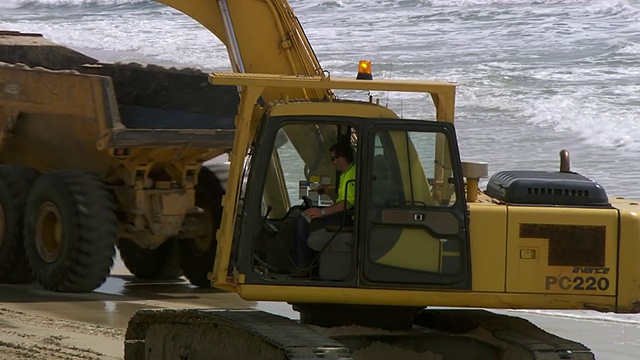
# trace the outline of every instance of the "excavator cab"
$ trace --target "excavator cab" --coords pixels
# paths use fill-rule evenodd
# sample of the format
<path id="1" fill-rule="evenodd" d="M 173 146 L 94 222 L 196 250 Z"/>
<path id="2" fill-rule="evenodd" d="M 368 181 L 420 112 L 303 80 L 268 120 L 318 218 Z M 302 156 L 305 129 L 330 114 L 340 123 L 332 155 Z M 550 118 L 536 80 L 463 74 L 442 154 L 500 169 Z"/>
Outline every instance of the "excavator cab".
<path id="1" fill-rule="evenodd" d="M 237 259 L 236 270 L 244 275 L 244 283 L 360 287 L 442 287 L 460 289 L 470 289 L 470 278 L 466 206 L 455 132 L 452 124 L 430 121 L 402 120 L 395 118 L 366 118 L 350 116 L 278 116 L 275 108 L 262 123 L 251 149 L 242 209 L 236 229 L 235 239 Z M 354 150 L 354 161 L 357 173 L 354 186 L 347 185 L 346 191 L 355 191 L 355 206 L 342 212 L 342 221 L 338 224 L 318 228 L 313 226 L 305 245 L 313 250 L 313 260 L 307 276 L 291 278 L 290 273 L 297 270 L 295 259 L 296 249 L 304 239 L 296 235 L 301 221 L 307 221 L 301 214 L 308 207 L 325 207 L 334 204 L 329 197 L 313 190 L 319 185 L 328 185 L 338 191 L 339 174 L 332 164 L 329 148 L 337 142 L 349 142 Z M 357 106 L 336 103 L 332 105 Z"/>

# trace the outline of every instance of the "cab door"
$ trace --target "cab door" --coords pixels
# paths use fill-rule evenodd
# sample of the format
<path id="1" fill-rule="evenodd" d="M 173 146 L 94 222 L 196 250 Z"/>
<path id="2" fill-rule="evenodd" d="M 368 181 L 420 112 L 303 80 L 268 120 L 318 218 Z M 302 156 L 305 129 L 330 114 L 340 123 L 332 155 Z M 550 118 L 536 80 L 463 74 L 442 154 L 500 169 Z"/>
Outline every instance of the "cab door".
<path id="1" fill-rule="evenodd" d="M 441 287 L 467 289 L 471 287 L 469 252 L 467 210 L 464 196 L 463 181 L 455 132 L 452 124 L 421 121 L 378 121 L 367 131 L 366 146 L 361 146 L 364 151 L 360 158 L 366 164 L 358 170 L 360 193 L 358 211 L 359 229 L 359 262 L 361 266 L 361 287 Z"/>

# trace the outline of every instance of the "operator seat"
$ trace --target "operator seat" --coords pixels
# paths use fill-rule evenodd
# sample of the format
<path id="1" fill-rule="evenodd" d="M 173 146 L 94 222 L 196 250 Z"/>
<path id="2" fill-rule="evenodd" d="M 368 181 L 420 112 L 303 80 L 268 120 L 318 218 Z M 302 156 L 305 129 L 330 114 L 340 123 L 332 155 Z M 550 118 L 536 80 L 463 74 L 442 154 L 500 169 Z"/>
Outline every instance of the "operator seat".
<path id="1" fill-rule="evenodd" d="M 320 253 L 319 260 L 319 278 L 323 280 L 345 280 L 349 275 L 352 267 L 354 240 L 353 228 L 346 226 L 329 226 L 312 232 L 307 239 L 307 245 L 315 251 Z"/>
<path id="2" fill-rule="evenodd" d="M 371 198 L 373 203 L 377 205 L 383 205 L 391 201 L 398 201 L 401 197 L 401 192 L 399 183 L 392 178 L 391 167 L 388 159 L 382 154 L 374 155 L 372 173 L 373 175 L 371 183 Z"/>

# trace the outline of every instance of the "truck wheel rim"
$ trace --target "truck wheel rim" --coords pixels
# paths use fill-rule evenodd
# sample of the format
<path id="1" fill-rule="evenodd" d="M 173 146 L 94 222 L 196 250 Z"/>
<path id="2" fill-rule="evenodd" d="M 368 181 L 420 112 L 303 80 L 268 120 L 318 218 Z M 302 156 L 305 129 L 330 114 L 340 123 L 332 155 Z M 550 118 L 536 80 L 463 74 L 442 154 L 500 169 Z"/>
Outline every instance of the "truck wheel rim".
<path id="1" fill-rule="evenodd" d="M 57 206 L 51 202 L 45 202 L 40 207 L 38 211 L 36 231 L 36 244 L 38 252 L 43 260 L 49 263 L 53 262 L 59 257 L 62 247 L 62 217 Z"/>

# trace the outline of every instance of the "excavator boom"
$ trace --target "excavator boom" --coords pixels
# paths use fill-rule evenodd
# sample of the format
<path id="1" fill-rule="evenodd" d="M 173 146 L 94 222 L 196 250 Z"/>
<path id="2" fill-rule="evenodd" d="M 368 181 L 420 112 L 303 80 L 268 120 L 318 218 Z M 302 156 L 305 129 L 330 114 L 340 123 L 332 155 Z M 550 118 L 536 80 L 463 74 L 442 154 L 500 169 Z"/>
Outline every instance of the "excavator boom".
<path id="1" fill-rule="evenodd" d="M 297 18 L 286 0 L 219 0 L 215 1 L 201 0 L 156 0 L 180 11 L 196 20 L 209 30 L 226 45 L 232 67 L 235 72 L 295 75 L 323 75 L 323 70 Z M 263 96 L 264 103 L 281 98 L 283 94 L 290 98 L 322 99 L 331 97 L 331 91 L 322 89 L 285 88 L 268 90 Z"/>

